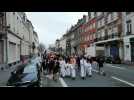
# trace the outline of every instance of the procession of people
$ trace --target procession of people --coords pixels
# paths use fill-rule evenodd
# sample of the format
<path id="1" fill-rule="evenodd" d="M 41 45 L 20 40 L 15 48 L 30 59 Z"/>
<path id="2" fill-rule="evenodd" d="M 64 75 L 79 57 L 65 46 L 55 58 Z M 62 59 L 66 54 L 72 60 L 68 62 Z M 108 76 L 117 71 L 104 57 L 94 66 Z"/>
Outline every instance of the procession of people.
<path id="1" fill-rule="evenodd" d="M 60 77 L 65 78 L 65 77 L 72 78 L 70 79 L 75 80 L 77 75 L 79 75 L 83 80 L 87 78 L 85 77 L 92 77 L 92 70 L 94 67 L 98 67 L 99 69 L 99 73 L 101 73 L 101 68 L 103 67 L 103 63 L 105 62 L 101 61 L 101 59 L 96 59 L 91 57 L 81 56 L 72 55 L 67 57 L 65 56 L 61 56 L 55 53 L 54 53 L 45 54 L 47 53 L 43 54 L 42 59 L 42 65 L 43 69 L 46 74 L 52 75 L 53 79 L 53 80 L 57 80 L 59 76 Z"/>

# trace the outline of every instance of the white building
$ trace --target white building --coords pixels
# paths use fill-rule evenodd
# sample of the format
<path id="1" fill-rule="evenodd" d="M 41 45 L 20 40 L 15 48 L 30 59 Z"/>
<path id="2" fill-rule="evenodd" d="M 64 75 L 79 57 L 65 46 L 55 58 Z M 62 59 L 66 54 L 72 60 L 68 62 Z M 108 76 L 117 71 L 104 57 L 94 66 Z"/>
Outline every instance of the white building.
<path id="1" fill-rule="evenodd" d="M 97 26 L 96 41 L 96 46 L 104 47 L 104 53 L 103 55 L 107 57 L 110 56 L 115 57 L 113 58 L 119 57 L 123 62 L 124 57 L 123 52 L 123 43 L 122 32 L 123 34 L 122 29 L 123 29 L 122 26 L 122 12 L 103 12 L 101 16 L 101 14 L 96 14 L 98 15 L 97 18 Z"/>
<path id="2" fill-rule="evenodd" d="M 66 38 L 64 36 L 60 39 L 59 43 L 60 41 L 59 45 L 60 43 L 59 48 L 61 48 L 61 53 L 64 54 L 66 53 Z"/>
<path id="3" fill-rule="evenodd" d="M 34 42 L 33 35 L 33 29 L 34 31 L 32 24 L 27 18 L 25 13 L 23 12 L 3 12 L 4 14 L 3 19 L 1 16 L 0 20 L 1 24 L 0 25 L 4 30 L 4 32 L 1 28 L 2 32 L 0 34 L 1 38 L 0 39 L 0 64 L 10 64 L 18 62 L 22 59 L 20 58 L 23 57 L 28 58 L 30 56 L 31 52 L 32 46 L 31 47 L 33 40 Z"/>
<path id="4" fill-rule="evenodd" d="M 34 31 L 33 38 L 34 39 L 33 42 L 35 45 L 34 54 L 36 54 L 37 56 L 38 52 L 39 43 L 39 39 L 37 33 L 37 32 Z"/>
<path id="5" fill-rule="evenodd" d="M 123 16 L 124 22 L 123 21 L 124 31 L 123 29 L 124 33 L 124 61 L 127 62 L 134 62 L 134 12 L 123 12 Z"/>

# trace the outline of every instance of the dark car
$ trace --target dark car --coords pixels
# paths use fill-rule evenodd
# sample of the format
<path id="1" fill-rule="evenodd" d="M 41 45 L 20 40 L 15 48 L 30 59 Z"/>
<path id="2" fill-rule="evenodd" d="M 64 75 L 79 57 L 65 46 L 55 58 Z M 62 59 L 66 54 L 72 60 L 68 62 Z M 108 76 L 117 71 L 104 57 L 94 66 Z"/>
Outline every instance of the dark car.
<path id="1" fill-rule="evenodd" d="M 11 76 L 8 81 L 7 84 L 8 86 L 21 87 L 40 87 L 40 74 L 38 66 L 37 67 L 38 62 L 35 60 L 33 61 L 32 62 L 25 65 L 22 65 L 18 67 L 20 68 L 13 70 L 15 71 L 11 72 Z"/>
<path id="2" fill-rule="evenodd" d="M 112 57 L 106 57 L 105 62 L 108 63 L 112 63 Z"/>
<path id="3" fill-rule="evenodd" d="M 112 63 L 115 64 L 121 64 L 121 60 L 120 57 L 117 56 L 113 58 Z"/>

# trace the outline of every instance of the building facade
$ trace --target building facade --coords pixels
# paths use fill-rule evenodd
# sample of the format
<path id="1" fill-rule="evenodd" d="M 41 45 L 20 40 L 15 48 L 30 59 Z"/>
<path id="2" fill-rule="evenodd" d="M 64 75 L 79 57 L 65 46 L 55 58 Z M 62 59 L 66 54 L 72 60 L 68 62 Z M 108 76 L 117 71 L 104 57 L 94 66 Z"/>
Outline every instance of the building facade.
<path id="1" fill-rule="evenodd" d="M 31 22 L 28 20 L 26 14 L 23 12 L 3 12 L 3 16 L 0 17 L 0 26 L 1 30 L 0 37 L 0 55 L 0 60 L 1 64 L 10 64 L 20 62 L 22 58 L 29 58 L 29 57 L 32 52 L 32 45 L 31 45 L 34 40 L 33 37 L 33 33 L 34 29 Z"/>
<path id="2" fill-rule="evenodd" d="M 124 37 L 123 39 L 124 45 L 124 62 L 127 63 L 133 63 L 134 61 L 134 12 L 123 12 L 123 27 L 124 25 L 123 29 L 125 29 L 123 31 L 124 35 L 123 33 Z"/>
<path id="3" fill-rule="evenodd" d="M 119 57 L 120 57 L 121 60 L 123 60 L 123 46 L 122 31 L 122 12 L 97 12 L 101 14 L 97 14 L 97 26 L 96 41 L 96 46 L 98 46 L 102 48 L 104 47 L 104 54 L 102 55 L 109 56 L 110 56 L 114 58 Z"/>
<path id="4" fill-rule="evenodd" d="M 38 53 L 39 49 L 39 39 L 37 34 L 38 33 L 34 31 L 33 34 L 33 45 L 34 49 L 33 47 L 33 52 L 36 56 L 39 52 Z"/>
<path id="5" fill-rule="evenodd" d="M 89 12 L 88 15 L 88 21 L 85 25 L 85 40 L 87 44 L 87 48 L 85 50 L 87 56 L 95 56 L 96 55 L 95 48 L 94 39 L 95 41 L 96 27 L 96 12 Z"/>

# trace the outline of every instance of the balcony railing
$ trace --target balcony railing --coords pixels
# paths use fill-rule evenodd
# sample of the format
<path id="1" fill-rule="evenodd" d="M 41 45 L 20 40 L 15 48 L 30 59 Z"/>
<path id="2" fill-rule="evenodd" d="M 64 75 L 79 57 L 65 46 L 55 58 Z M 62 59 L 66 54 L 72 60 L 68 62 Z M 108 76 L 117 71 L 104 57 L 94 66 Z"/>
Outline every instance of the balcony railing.
<path id="1" fill-rule="evenodd" d="M 114 33 L 110 35 L 108 35 L 108 39 L 115 38 L 121 37 L 120 36 L 117 32 L 116 34 Z"/>
<path id="2" fill-rule="evenodd" d="M 97 38 L 94 39 L 94 42 L 102 41 L 115 38 L 120 37 L 120 35 L 118 34 L 110 34 L 112 35 L 107 35 L 103 37 Z"/>

